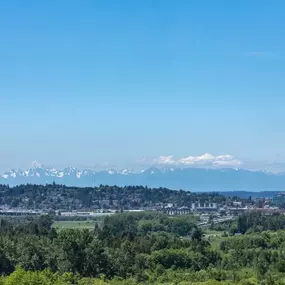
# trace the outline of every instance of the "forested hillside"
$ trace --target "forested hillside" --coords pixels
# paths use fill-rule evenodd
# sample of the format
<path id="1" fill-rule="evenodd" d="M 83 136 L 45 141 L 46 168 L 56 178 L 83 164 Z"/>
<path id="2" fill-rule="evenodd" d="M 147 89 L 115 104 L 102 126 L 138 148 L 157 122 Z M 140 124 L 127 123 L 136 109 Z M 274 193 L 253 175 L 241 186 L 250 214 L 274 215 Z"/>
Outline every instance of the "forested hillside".
<path id="1" fill-rule="evenodd" d="M 200 201 L 201 203 L 210 202 L 224 203 L 227 201 L 236 200 L 236 197 L 228 198 L 217 193 L 194 193 L 180 190 L 178 191 L 165 188 L 151 188 L 140 186 L 127 186 L 123 187 L 113 186 L 106 186 L 102 185 L 94 188 L 88 187 L 83 188 L 77 187 L 68 187 L 64 185 L 49 184 L 45 185 L 36 185 L 29 184 L 12 187 L 5 185 L 0 185 L 0 205 L 8 205 L 12 207 L 23 207 L 27 209 L 46 209 L 59 210 L 88 209 L 92 208 L 102 209 L 106 208 L 111 209 L 134 209 L 144 207 L 151 207 L 168 203 L 174 203 L 178 206 L 190 206 L 192 202 Z"/>

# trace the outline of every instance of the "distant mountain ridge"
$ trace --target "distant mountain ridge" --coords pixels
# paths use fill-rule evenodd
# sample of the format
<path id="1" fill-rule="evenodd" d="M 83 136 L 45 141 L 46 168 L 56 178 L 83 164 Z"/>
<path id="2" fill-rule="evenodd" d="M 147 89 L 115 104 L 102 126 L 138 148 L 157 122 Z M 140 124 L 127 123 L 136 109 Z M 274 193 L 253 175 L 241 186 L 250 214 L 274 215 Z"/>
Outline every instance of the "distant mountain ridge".
<path id="1" fill-rule="evenodd" d="M 96 171 L 88 169 L 78 169 L 73 167 L 69 167 L 62 170 L 38 165 L 33 165 L 35 166 L 26 170 L 17 170 L 13 169 L 0 175 L 0 184 L 5 184 L 14 185 L 31 183 L 32 184 L 40 184 L 53 183 L 64 184 L 74 186 L 90 186 L 103 184 L 123 186 L 128 185 L 142 185 L 152 187 L 165 187 L 175 189 L 181 189 L 195 191 L 249 191 L 253 192 L 262 191 L 281 191 L 285 190 L 285 173 L 276 174 L 268 172 L 256 171 L 251 171 L 243 169 L 230 169 L 232 168 L 220 169 L 190 168 L 175 168 L 169 169 L 149 168 L 138 172 L 134 172 L 128 169 L 118 170 L 113 169 L 101 171 Z"/>

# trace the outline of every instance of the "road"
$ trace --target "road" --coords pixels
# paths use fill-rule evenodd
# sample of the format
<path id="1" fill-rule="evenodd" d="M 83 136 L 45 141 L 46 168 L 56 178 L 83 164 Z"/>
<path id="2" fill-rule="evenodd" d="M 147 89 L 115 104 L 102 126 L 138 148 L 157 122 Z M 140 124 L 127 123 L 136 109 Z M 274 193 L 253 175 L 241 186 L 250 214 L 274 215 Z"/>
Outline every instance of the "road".
<path id="1" fill-rule="evenodd" d="M 236 216 L 229 216 L 220 218 L 216 219 L 213 219 L 212 223 L 213 222 L 215 224 L 223 223 L 224 222 L 234 220 L 238 217 Z M 212 224 L 211 221 L 209 224 L 209 221 L 203 221 L 205 222 L 201 222 L 197 224 L 197 226 L 204 227 L 208 226 Z"/>

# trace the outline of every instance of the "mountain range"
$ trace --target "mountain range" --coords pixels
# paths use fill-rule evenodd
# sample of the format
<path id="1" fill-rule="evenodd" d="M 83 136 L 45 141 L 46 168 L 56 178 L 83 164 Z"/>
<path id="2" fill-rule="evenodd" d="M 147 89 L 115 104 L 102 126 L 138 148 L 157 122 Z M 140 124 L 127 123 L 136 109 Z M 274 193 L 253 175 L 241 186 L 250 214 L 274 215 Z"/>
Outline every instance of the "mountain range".
<path id="1" fill-rule="evenodd" d="M 243 169 L 234 169 L 230 168 L 220 169 L 190 168 L 149 168 L 136 172 L 132 171 L 128 169 L 118 170 L 113 169 L 101 171 L 96 171 L 88 169 L 81 170 L 73 167 L 69 167 L 62 170 L 36 165 L 26 170 L 17 170 L 13 169 L 7 172 L 0 174 L 0 184 L 8 184 L 12 186 L 22 184 L 41 184 L 52 183 L 63 184 L 73 186 L 93 186 L 103 184 L 123 186 L 128 185 L 142 185 L 152 187 L 165 187 L 173 189 L 181 189 L 193 191 L 249 191 L 253 192 L 262 191 L 281 191 L 285 190 L 285 173 L 276 173 L 257 171 L 251 171 Z"/>

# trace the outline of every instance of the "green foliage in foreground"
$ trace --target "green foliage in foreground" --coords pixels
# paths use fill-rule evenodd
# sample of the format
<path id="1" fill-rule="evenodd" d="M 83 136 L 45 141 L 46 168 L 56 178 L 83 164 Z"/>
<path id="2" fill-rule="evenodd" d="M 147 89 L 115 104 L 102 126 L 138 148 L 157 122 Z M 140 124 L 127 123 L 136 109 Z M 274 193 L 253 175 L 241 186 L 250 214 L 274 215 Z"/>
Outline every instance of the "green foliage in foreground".
<path id="1" fill-rule="evenodd" d="M 258 232 L 256 225 L 262 221 L 269 226 L 268 219 L 272 222 L 278 221 L 278 228 L 284 228 L 281 221 L 283 217 L 277 215 L 268 217 L 251 216 L 243 215 L 237 225 L 247 224 L 247 234 L 228 237 L 221 240 L 219 245 L 213 247 L 194 222 L 192 217 L 169 217 L 160 214 L 144 212 L 146 213 L 124 213 L 106 217 L 101 227 L 95 225 L 93 231 L 75 229 L 63 230 L 56 232 L 49 217 L 44 216 L 38 219 L 29 219 L 19 222 L 15 220 L 0 220 L 0 272 L 3 276 L 0 280 L 0 284 L 32 284 L 43 285 L 47 284 L 100 285 L 111 284 L 128 285 L 139 284 L 168 285 L 173 284 L 188 285 L 228 285 L 232 284 L 243 285 L 285 285 L 285 230 Z"/>
<path id="2" fill-rule="evenodd" d="M 212 270 L 208 272 L 204 271 L 200 271 L 193 274 L 172 271 L 167 272 L 155 281 L 139 282 L 134 279 L 124 279 L 115 278 L 111 280 L 106 280 L 102 277 L 98 278 L 83 278 L 78 275 L 70 273 L 65 273 L 61 274 L 52 272 L 48 270 L 40 271 L 25 271 L 18 267 L 10 276 L 4 277 L 0 277 L 0 285 L 135 285 L 139 284 L 144 285 L 148 284 L 157 285 L 229 285 L 233 284 L 238 285 L 285 285 L 285 276 L 269 275 L 265 276 L 263 280 L 259 280 L 251 275 L 254 273 L 249 270 L 237 272 L 232 276 L 231 280 L 224 281 L 218 279 L 227 276 L 229 277 L 230 273 L 225 271 Z"/>

